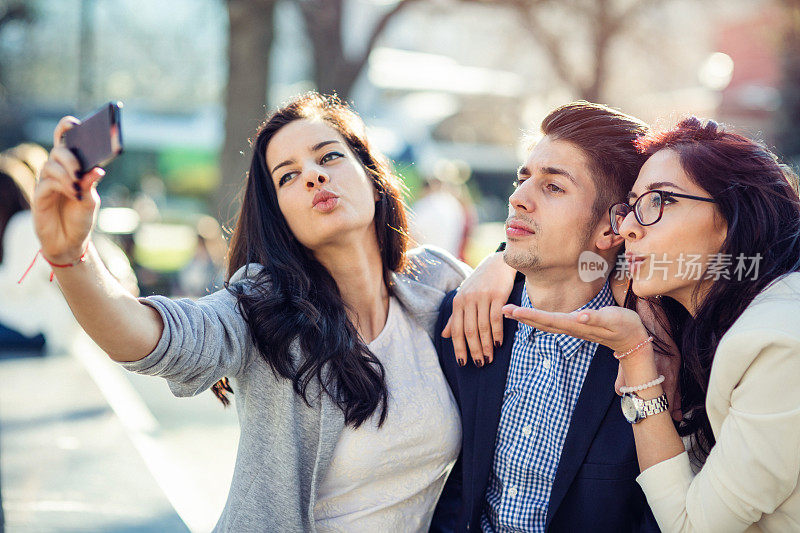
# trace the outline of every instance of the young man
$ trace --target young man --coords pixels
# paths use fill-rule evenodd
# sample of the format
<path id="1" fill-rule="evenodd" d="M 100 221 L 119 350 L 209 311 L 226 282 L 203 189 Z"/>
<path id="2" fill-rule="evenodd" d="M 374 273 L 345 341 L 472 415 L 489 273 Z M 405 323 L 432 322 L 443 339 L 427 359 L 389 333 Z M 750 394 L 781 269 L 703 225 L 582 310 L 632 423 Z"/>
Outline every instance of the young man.
<path id="1" fill-rule="evenodd" d="M 502 345 L 496 349 L 492 364 L 463 366 L 464 358 L 457 360 L 450 339 L 435 339 L 442 366 L 461 410 L 463 433 L 462 454 L 444 490 L 431 531 L 590 531 L 594 532 L 659 531 L 635 478 L 639 473 L 631 427 L 622 415 L 614 387 L 618 366 L 609 348 L 572 337 L 541 332 L 505 318 Z M 589 250 L 613 266 L 623 240 L 611 231 L 607 208 L 624 199 L 645 159 L 635 149 L 633 140 L 648 129 L 644 122 L 603 106 L 579 101 L 554 110 L 540 125 L 544 136 L 531 149 L 517 176 L 516 189 L 509 199 L 505 261 L 520 273 L 508 303 L 560 312 L 614 305 L 607 276 L 581 276 L 578 257 Z M 441 332 L 451 312 L 453 292 L 443 301 L 437 330 Z"/>

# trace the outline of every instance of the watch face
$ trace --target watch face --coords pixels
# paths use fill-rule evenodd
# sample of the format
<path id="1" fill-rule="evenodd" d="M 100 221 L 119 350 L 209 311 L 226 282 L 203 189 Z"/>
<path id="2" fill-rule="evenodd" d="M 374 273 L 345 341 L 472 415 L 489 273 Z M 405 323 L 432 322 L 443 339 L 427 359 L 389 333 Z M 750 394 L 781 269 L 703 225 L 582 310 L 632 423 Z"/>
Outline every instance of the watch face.
<path id="1" fill-rule="evenodd" d="M 623 394 L 621 401 L 621 406 L 622 412 L 625 418 L 630 422 L 637 420 L 637 409 L 634 401 L 632 396 L 628 394 Z"/>

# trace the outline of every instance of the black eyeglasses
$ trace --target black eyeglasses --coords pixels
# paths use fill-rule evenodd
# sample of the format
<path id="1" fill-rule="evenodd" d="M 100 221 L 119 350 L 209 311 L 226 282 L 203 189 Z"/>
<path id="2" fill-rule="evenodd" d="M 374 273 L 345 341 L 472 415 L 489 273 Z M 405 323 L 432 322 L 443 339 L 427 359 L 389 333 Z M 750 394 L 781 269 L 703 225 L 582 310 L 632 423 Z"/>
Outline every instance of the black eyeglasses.
<path id="1" fill-rule="evenodd" d="M 658 190 L 651 190 L 641 195 L 632 206 L 625 203 L 614 204 L 609 210 L 611 226 L 614 234 L 619 235 L 619 227 L 628 214 L 633 211 L 636 219 L 639 224 L 643 226 L 653 225 L 661 219 L 665 203 L 674 198 L 684 198 L 714 203 L 715 199 L 676 193 L 670 191 Z"/>

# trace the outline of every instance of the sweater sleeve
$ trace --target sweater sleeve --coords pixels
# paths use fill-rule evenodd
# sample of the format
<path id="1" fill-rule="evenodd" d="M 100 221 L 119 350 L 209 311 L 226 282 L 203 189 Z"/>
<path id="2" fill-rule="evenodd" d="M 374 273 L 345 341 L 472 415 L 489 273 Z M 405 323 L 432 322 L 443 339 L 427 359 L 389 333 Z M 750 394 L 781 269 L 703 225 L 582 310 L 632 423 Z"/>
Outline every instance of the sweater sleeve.
<path id="1" fill-rule="evenodd" d="M 409 251 L 408 255 L 411 266 L 411 270 L 419 276 L 421 282 L 438 290 L 447 293 L 459 287 L 462 281 L 472 273 L 472 268 L 457 259 L 445 250 L 434 246 L 426 245 Z"/>
<path id="2" fill-rule="evenodd" d="M 138 373 L 162 377 L 168 381 L 171 391 L 177 396 L 191 396 L 206 390 L 223 377 L 236 377 L 247 365 L 249 356 L 254 350 L 247 324 L 237 307 L 237 297 L 224 288 L 212 294 L 196 300 L 184 299 L 173 300 L 162 296 L 153 296 L 139 299 L 142 303 L 152 307 L 159 313 L 164 325 L 163 333 L 154 351 L 139 361 L 120 363 L 123 368 Z"/>
<path id="3" fill-rule="evenodd" d="M 701 471 L 694 477 L 686 453 L 654 465 L 641 473 L 637 480 L 642 487 L 661 529 L 666 532 L 742 532 L 765 515 L 773 513 L 796 489 L 800 472 L 800 455 L 797 451 L 800 444 L 800 338 L 782 331 L 762 331 L 750 331 L 727 338 L 718 346 L 712 378 L 734 383 L 729 399 L 713 397 L 716 392 L 710 387 L 707 402 L 719 405 L 729 402 L 730 408 L 719 429 L 714 446 Z"/>

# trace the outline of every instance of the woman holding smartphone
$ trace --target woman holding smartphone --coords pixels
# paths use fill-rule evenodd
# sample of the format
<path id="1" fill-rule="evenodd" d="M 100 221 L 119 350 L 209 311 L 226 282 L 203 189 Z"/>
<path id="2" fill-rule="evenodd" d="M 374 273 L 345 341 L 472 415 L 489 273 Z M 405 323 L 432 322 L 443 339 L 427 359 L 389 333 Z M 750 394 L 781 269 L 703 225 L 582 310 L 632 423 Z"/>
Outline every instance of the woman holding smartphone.
<path id="1" fill-rule="evenodd" d="M 632 289 L 637 297 L 657 302 L 666 314 L 667 325 L 679 345 L 684 362 L 681 374 L 683 419 L 677 430 L 667 413 L 667 404 L 653 359 L 652 339 L 633 310 L 617 308 L 563 315 L 506 306 L 507 315 L 546 331 L 564 332 L 613 347 L 620 361 L 625 384 L 622 408 L 633 428 L 641 474 L 638 479 L 661 529 L 666 532 L 800 531 L 800 300 L 800 204 L 797 177 L 763 146 L 692 117 L 680 123 L 674 130 L 645 137 L 639 145 L 648 157 L 626 202 L 611 208 L 612 229 L 624 238 L 632 276 Z M 681 435 L 690 437 L 690 451 L 685 451 Z"/>
<path id="2" fill-rule="evenodd" d="M 468 268 L 440 250 L 424 248 L 409 251 L 401 186 L 384 158 L 371 147 L 358 116 L 335 98 L 309 93 L 276 110 L 258 130 L 240 212 L 230 245 L 227 288 L 193 302 L 162 297 L 133 298 L 112 278 L 99 261 L 90 239 L 100 198 L 94 188 L 103 171 L 94 170 L 78 179 L 78 162 L 59 142 L 73 119 L 63 119 L 55 130 L 55 146 L 37 187 L 33 212 L 43 256 L 48 260 L 79 323 L 108 355 L 131 371 L 164 377 L 177 397 L 197 394 L 230 376 L 242 431 L 230 495 L 216 529 L 222 531 L 427 530 L 438 495 L 459 452 L 460 424 L 456 406 L 440 370 L 431 338 L 441 298 L 465 279 Z M 228 385 L 224 381 L 215 387 L 222 398 Z"/>

